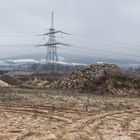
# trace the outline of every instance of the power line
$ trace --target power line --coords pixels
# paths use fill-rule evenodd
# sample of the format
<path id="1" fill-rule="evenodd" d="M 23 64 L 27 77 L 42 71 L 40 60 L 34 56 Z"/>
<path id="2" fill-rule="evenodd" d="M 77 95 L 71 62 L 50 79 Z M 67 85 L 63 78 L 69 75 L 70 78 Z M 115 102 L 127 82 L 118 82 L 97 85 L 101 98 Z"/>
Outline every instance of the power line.
<path id="1" fill-rule="evenodd" d="M 3 34 L 1 33 L 6 34 L 34 34 L 34 36 L 37 32 L 38 34 L 38 30 L 36 33 L 35 31 L 33 32 L 34 31 L 26 32 L 22 31 L 18 32 L 14 32 L 4 31 L 0 31 L 0 34 Z"/>
<path id="2" fill-rule="evenodd" d="M 26 47 L 30 47 L 28 46 L 32 47 L 35 47 L 36 44 L 0 44 L 0 47 L 20 47 L 18 46 Z"/>
<path id="3" fill-rule="evenodd" d="M 99 45 L 105 45 L 103 46 L 104 48 L 109 48 L 109 47 L 113 49 L 116 49 L 119 48 L 119 49 L 127 49 L 128 50 L 129 49 L 140 51 L 140 48 L 134 48 L 133 46 L 130 48 L 130 46 L 123 46 L 123 45 L 118 45 L 118 44 L 107 44 L 107 42 L 105 43 L 104 42 L 93 42 L 94 40 L 92 40 L 90 41 L 90 44 L 88 43 L 85 47 L 85 48 L 87 48 L 87 46 L 92 46 L 88 48 L 92 48 L 94 45 L 98 45 L 99 46 Z M 70 39 L 69 40 L 77 41 L 81 43 L 81 41 L 83 42 L 88 42 L 84 40 Z M 67 41 L 66 39 L 63 38 L 64 40 Z M 102 46 L 100 46 L 101 48 Z M 89 42 L 89 41 L 88 41 Z M 92 44 L 91 43 L 92 43 Z M 133 48 L 132 48 L 133 47 Z"/>
<path id="4" fill-rule="evenodd" d="M 74 46 L 76 47 L 72 47 L 69 49 L 77 50 L 78 48 L 78 51 L 86 52 L 91 53 L 96 52 L 97 53 L 109 55 L 111 54 L 112 55 L 122 56 L 131 57 L 135 57 L 140 58 L 140 56 L 128 54 L 116 52 L 104 50 L 92 48 L 94 49 L 90 50 L 85 48 L 81 48 L 81 46 Z M 93 53 L 93 55 L 94 55 L 94 54 Z"/>
<path id="5" fill-rule="evenodd" d="M 85 39 L 92 40 L 100 41 L 105 42 L 118 44 L 123 45 L 139 46 L 140 48 L 140 44 L 131 43 L 125 42 L 116 41 L 104 39 L 94 37 L 88 36 L 79 35 L 73 34 L 69 34 L 72 36 Z M 35 35 L 40 33 L 38 32 L 12 32 L 0 31 L 0 35 L 18 35 L 16 36 L 21 35 L 30 35 L 37 36 Z"/>
<path id="6" fill-rule="evenodd" d="M 99 38 L 88 36 L 73 34 L 69 34 L 72 36 L 84 39 L 93 40 L 105 42 L 109 43 L 113 43 L 123 45 L 131 45 L 140 47 L 140 44 L 130 43 L 126 42 L 122 42 L 118 41 L 110 40 Z M 30 35 L 37 36 L 35 35 L 40 33 L 38 32 L 32 32 L 34 31 L 28 32 L 20 32 L 22 31 L 18 32 L 14 32 L 0 31 L 0 35 L 18 35 L 16 36 L 21 35 Z"/>
<path id="7" fill-rule="evenodd" d="M 116 46 L 117 48 L 132 49 L 136 51 L 137 49 L 139 52 L 139 48 L 129 48 L 130 46 L 133 47 L 140 47 L 140 45 L 138 44 L 123 42 L 109 40 L 96 38 L 92 37 L 83 36 L 79 35 L 73 35 L 72 33 L 72 36 L 80 38 L 82 38 L 82 41 L 85 42 L 88 40 L 93 41 L 97 41 L 99 42 L 94 42 L 91 47 L 88 47 L 92 44 L 88 45 L 87 43 L 86 47 L 81 45 L 80 46 L 76 45 L 74 46 L 75 48 L 72 47 L 72 49 L 78 49 L 78 51 L 82 51 L 83 49 L 83 52 L 94 52 L 102 54 L 109 53 L 106 55 L 113 55 L 129 57 L 135 57 L 140 58 L 140 56 L 134 55 L 123 53 L 116 52 L 108 50 L 98 49 L 97 49 L 93 47 L 92 46 L 99 43 L 109 45 L 106 47 L 111 47 L 112 49 L 112 46 Z M 35 32 L 0 32 L 0 35 L 6 34 L 11 36 L 16 35 L 14 36 L 19 35 L 23 35 L 28 36 L 26 35 L 31 35 L 36 36 L 32 34 L 37 33 Z M 37 44 L 0 44 L 0 47 L 10 46 L 13 47 L 17 47 L 21 46 L 23 47 L 27 46 L 27 47 L 31 46 L 35 46 Z M 56 32 L 60 32 L 62 31 L 58 31 Z M 70 40 L 75 40 L 73 39 L 72 39 Z M 89 50 L 86 49 L 91 49 Z"/>
<path id="8" fill-rule="evenodd" d="M 140 44 L 131 43 L 125 42 L 115 41 L 104 39 L 92 37 L 90 36 L 91 37 L 87 36 L 84 36 L 80 35 L 70 34 L 76 37 L 81 38 L 92 40 L 102 41 L 105 42 L 118 44 L 127 46 L 125 45 L 134 46 L 140 47 Z"/>
<path id="9" fill-rule="evenodd" d="M 98 38 L 86 36 L 71 34 L 73 37 L 78 37 L 79 38 L 86 39 L 87 42 L 87 39 L 91 41 L 100 41 L 95 43 L 109 43 L 110 44 L 111 43 L 113 45 L 118 45 L 116 46 L 121 48 L 123 45 L 123 49 L 125 45 L 128 49 L 128 46 L 134 46 L 132 47 L 136 46 L 134 47 L 140 47 L 140 44 L 129 43 L 127 42 L 122 42 L 109 40 Z M 35 36 L 33 37 L 37 36 L 34 34 L 40 34 L 37 32 L 10 32 L 0 31 L 0 36 Z M 74 40 L 76 39 L 72 39 L 70 40 Z M 85 41 L 84 39 L 83 41 Z M 130 47 L 129 49 L 131 49 Z"/>
<path id="10" fill-rule="evenodd" d="M 110 53 L 116 55 L 126 56 L 133 57 L 140 57 L 140 56 L 127 54 L 125 53 L 121 53 L 112 51 L 108 50 L 110 51 L 101 49 L 92 48 L 92 49 L 91 51 L 91 47 L 87 47 L 85 49 L 85 47 L 80 45 L 80 46 L 77 45 L 72 47 L 69 49 L 73 49 L 77 50 L 78 48 L 78 51 L 88 52 L 92 52 L 105 53 Z M 25 47 L 26 46 L 27 47 L 32 46 L 30 47 L 34 47 L 37 45 L 35 44 L 0 44 L 0 47 L 5 47 L 5 46 L 9 47 L 7 46 L 12 47 L 19 47 L 20 46 Z M 90 48 L 90 50 L 88 49 Z"/>

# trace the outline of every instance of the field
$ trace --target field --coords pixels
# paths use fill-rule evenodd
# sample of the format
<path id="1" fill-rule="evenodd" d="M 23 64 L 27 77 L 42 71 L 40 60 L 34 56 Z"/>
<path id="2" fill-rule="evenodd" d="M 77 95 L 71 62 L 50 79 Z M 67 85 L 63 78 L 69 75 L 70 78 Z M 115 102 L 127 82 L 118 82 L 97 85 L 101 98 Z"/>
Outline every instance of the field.
<path id="1" fill-rule="evenodd" d="M 105 94 L 107 95 L 100 95 L 88 93 L 81 93 L 77 91 L 51 90 L 41 90 L 36 90 L 16 88 L 1 88 L 0 93 L 0 140 L 140 140 L 140 96 L 116 96 Z"/>

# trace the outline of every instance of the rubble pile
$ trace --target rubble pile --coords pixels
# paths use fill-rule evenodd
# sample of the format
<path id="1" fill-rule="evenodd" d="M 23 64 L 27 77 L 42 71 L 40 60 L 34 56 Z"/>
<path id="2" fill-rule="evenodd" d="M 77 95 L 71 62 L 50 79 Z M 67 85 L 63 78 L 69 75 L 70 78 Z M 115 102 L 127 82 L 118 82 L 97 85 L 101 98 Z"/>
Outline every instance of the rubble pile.
<path id="1" fill-rule="evenodd" d="M 94 64 L 78 70 L 72 73 L 63 79 L 58 81 L 53 82 L 49 87 L 50 88 L 59 89 L 57 88 L 66 89 L 82 89 L 86 90 L 91 89 L 96 89 L 103 85 L 103 83 L 106 79 L 106 77 L 110 74 L 114 74 L 119 73 L 121 72 L 120 68 L 116 65 L 112 64 Z"/>
<path id="2" fill-rule="evenodd" d="M 10 85 L 19 85 L 20 83 L 20 81 L 19 81 L 14 77 L 10 75 L 6 75 L 5 73 L 5 75 L 1 75 L 0 77 L 0 81 L 1 80 L 9 84 Z"/>
<path id="3" fill-rule="evenodd" d="M 50 82 L 46 80 L 40 80 L 36 78 L 33 80 L 31 80 L 24 82 L 24 85 L 31 87 L 42 88 L 43 88 Z"/>
<path id="4" fill-rule="evenodd" d="M 7 83 L 5 82 L 0 80 L 0 87 L 12 87 Z"/>

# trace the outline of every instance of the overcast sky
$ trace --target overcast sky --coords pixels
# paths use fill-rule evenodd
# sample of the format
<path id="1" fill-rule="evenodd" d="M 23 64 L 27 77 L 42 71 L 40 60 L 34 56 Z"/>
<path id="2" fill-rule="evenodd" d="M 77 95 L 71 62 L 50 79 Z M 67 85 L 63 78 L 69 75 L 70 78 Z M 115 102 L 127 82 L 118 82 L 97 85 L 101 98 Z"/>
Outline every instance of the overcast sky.
<path id="1" fill-rule="evenodd" d="M 18 56 L 24 54 L 36 53 L 39 52 L 43 53 L 47 48 L 36 48 L 33 46 L 22 46 L 22 44 L 38 44 L 46 42 L 48 40 L 45 40 L 41 37 L 36 36 L 35 34 L 44 33 L 46 29 L 50 27 L 50 21 L 51 11 L 54 11 L 55 21 L 55 28 L 64 30 L 64 31 L 73 34 L 70 36 L 63 36 L 63 38 L 58 38 L 58 40 L 75 45 L 69 49 L 60 48 L 58 52 L 75 52 L 83 54 L 88 54 L 93 56 L 118 57 L 131 58 L 140 59 L 140 0 L 0 0 L 0 58 L 12 56 Z M 8 44 L 16 44 L 16 46 L 4 46 Z"/>

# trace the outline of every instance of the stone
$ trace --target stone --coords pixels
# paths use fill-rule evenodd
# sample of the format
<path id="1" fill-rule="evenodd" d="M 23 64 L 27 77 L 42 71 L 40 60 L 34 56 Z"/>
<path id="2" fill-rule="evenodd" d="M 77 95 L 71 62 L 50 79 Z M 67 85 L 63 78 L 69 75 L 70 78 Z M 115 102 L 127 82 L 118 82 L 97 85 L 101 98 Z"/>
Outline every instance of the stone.
<path id="1" fill-rule="evenodd" d="M 98 89 L 98 85 L 104 81 L 107 75 L 115 73 L 114 74 L 121 72 L 120 68 L 116 65 L 112 64 L 93 64 L 81 69 L 77 70 L 73 72 L 63 79 L 56 81 L 49 85 L 48 86 L 49 88 L 58 89 L 76 89 L 81 89 L 83 90 L 92 89 L 90 90 L 95 89 L 96 86 Z"/>

